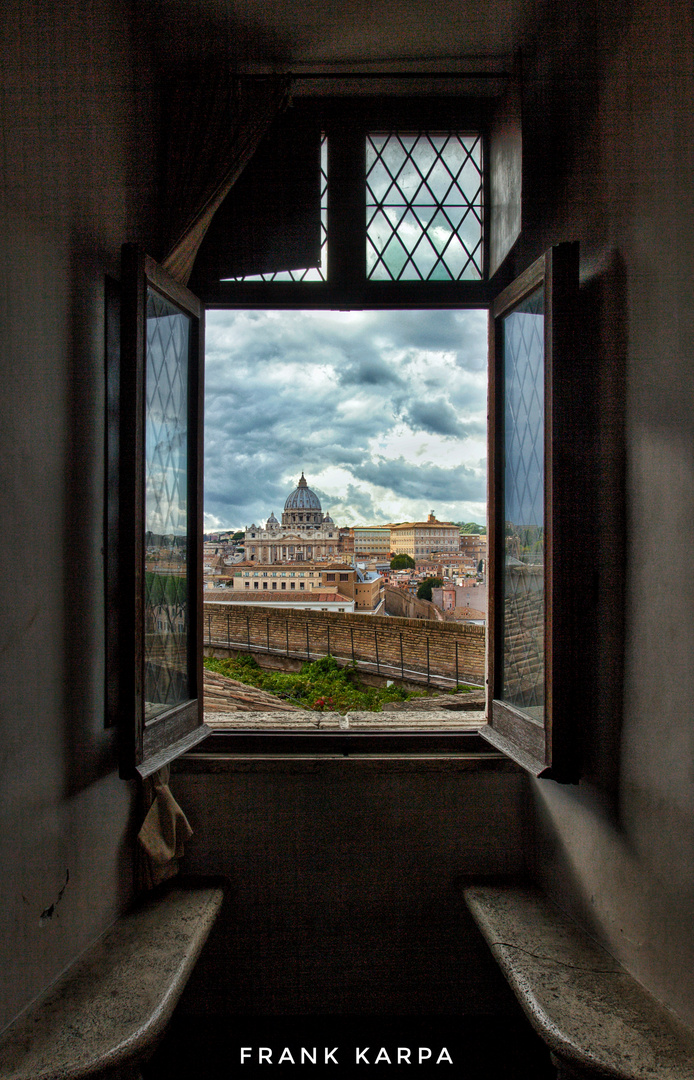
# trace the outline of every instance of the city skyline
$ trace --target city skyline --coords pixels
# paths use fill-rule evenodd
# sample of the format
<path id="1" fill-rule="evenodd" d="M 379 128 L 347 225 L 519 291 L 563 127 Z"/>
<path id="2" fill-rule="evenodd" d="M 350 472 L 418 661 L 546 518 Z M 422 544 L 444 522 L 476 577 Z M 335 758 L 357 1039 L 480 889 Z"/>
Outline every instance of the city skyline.
<path id="1" fill-rule="evenodd" d="M 264 522 L 271 512 L 279 514 L 302 472 L 339 527 L 425 519 L 432 508 L 439 519 L 486 522 L 486 313 L 479 311 L 415 311 L 301 312 L 289 311 L 212 311 L 207 314 L 205 532 L 220 531 Z"/>

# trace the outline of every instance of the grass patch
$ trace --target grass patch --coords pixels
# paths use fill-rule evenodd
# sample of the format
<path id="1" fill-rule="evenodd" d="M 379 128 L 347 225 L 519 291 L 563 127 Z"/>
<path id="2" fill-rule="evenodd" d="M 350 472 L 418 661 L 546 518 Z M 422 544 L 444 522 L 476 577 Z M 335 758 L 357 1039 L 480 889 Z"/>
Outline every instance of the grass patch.
<path id="1" fill-rule="evenodd" d="M 299 672 L 274 671 L 262 668 L 252 655 L 243 654 L 233 658 L 222 660 L 208 657 L 204 659 L 205 668 L 269 692 L 282 699 L 305 709 L 344 713 L 352 710 L 380 712 L 384 703 L 395 701 L 402 701 L 414 697 L 426 696 L 426 692 L 409 692 L 396 685 L 380 688 L 368 687 L 361 684 L 353 667 L 341 667 L 331 655 L 312 662 L 305 662 Z"/>

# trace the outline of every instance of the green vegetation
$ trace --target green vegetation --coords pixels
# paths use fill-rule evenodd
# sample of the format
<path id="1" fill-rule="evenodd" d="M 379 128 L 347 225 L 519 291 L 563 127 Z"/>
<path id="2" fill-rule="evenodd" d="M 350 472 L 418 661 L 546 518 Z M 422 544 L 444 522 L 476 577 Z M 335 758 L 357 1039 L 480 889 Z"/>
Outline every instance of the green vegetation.
<path id="1" fill-rule="evenodd" d="M 474 522 L 470 522 L 466 523 L 462 522 L 455 523 L 460 527 L 461 532 L 468 534 L 486 535 L 486 525 L 481 525 Z"/>
<path id="2" fill-rule="evenodd" d="M 441 587 L 443 584 L 443 580 L 439 577 L 428 577 L 422 582 L 417 590 L 416 597 L 422 599 L 431 601 L 432 597 L 432 589 L 435 587 Z"/>
<path id="3" fill-rule="evenodd" d="M 402 700 L 424 695 L 418 692 L 408 692 L 396 685 L 380 688 L 362 686 L 353 667 L 340 667 L 331 655 L 316 661 L 304 663 L 299 672 L 269 670 L 261 668 L 253 656 L 245 654 L 225 660 L 205 657 L 204 666 L 210 670 L 264 690 L 282 699 L 305 709 L 343 713 L 358 710 L 379 712 L 385 702 Z"/>
<path id="4" fill-rule="evenodd" d="M 394 570 L 415 569 L 415 561 L 407 554 L 404 553 L 394 556 L 390 563 L 390 569 Z"/>
<path id="5" fill-rule="evenodd" d="M 166 573 L 161 573 L 146 571 L 145 576 L 145 593 L 151 605 L 159 605 L 163 603 L 174 606 L 185 602 L 187 595 L 187 580 L 185 576 Z"/>
<path id="6" fill-rule="evenodd" d="M 236 531 L 231 538 L 234 542 L 244 539 L 245 535 L 244 531 Z"/>

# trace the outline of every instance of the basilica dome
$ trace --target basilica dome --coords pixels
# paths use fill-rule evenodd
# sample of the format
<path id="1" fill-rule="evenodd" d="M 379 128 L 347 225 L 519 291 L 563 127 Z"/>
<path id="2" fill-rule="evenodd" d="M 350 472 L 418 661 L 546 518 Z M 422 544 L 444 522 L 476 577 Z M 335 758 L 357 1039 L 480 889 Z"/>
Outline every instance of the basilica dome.
<path id="1" fill-rule="evenodd" d="M 302 472 L 298 485 L 290 494 L 286 500 L 284 508 L 285 512 L 295 510 L 302 510 L 321 511 L 321 505 L 319 500 L 313 491 L 309 488 Z"/>

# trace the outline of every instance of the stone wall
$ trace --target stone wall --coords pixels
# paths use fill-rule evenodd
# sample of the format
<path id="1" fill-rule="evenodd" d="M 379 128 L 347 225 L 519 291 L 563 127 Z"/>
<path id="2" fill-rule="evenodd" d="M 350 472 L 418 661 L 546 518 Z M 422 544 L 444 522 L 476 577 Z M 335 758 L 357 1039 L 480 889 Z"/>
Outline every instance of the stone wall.
<path id="1" fill-rule="evenodd" d="M 294 656 L 309 656 L 314 659 L 329 652 L 337 656 L 401 670 L 419 671 L 454 678 L 458 675 L 459 680 L 483 684 L 485 665 L 485 630 L 481 627 L 403 618 L 382 618 L 360 614 L 290 611 L 206 602 L 204 606 L 204 640 L 206 644 L 246 644 L 253 648 L 268 649 Z"/>
<path id="2" fill-rule="evenodd" d="M 410 619 L 443 620 L 443 614 L 434 604 L 429 601 L 418 598 L 406 590 L 391 586 L 385 586 L 385 606 L 387 614 Z"/>

